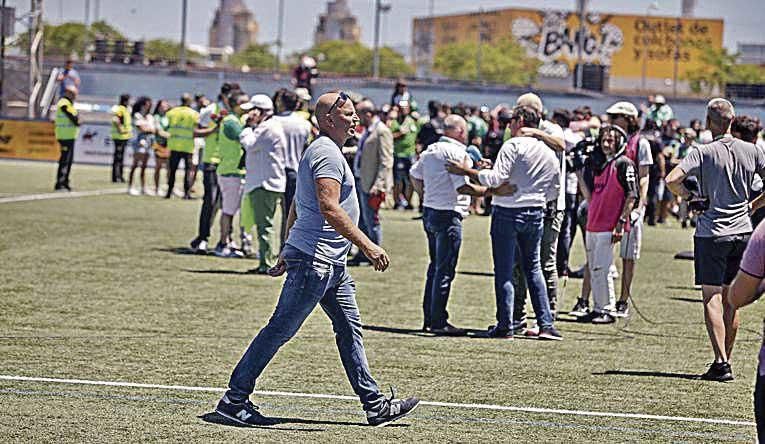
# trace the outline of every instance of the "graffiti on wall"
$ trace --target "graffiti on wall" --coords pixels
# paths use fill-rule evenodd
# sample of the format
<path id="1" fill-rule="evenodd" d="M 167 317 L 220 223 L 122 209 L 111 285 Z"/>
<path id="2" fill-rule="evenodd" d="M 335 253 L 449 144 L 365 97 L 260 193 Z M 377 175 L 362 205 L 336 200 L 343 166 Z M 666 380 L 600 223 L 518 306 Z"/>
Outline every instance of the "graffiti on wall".
<path id="1" fill-rule="evenodd" d="M 516 18 L 512 24 L 512 33 L 516 40 L 533 56 L 543 62 L 539 69 L 541 74 L 566 76 L 579 56 L 580 26 L 571 20 L 572 14 L 564 11 L 543 11 L 541 22 L 525 17 Z M 586 17 L 587 22 L 582 41 L 582 60 L 586 63 L 593 63 L 607 66 L 611 65 L 614 54 L 624 47 L 624 36 L 620 28 L 608 22 L 609 16 L 591 14 Z"/>

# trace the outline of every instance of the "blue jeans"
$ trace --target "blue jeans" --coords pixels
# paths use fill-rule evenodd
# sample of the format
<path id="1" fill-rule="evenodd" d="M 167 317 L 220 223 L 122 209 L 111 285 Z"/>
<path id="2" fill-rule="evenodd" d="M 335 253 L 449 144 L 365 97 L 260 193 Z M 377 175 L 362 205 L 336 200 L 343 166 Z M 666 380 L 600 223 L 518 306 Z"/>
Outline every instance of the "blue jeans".
<path id="1" fill-rule="evenodd" d="M 360 210 L 359 227 L 370 240 L 377 245 L 381 245 L 382 239 L 382 231 L 379 219 L 378 210 L 373 209 L 369 204 L 370 194 L 363 192 L 361 186 L 361 181 L 356 178 L 356 189 Z"/>
<path id="2" fill-rule="evenodd" d="M 462 237 L 462 216 L 455 211 L 439 210 L 425 207 L 423 214 L 423 224 L 427 237 L 430 262 L 427 271 L 427 276 L 423 302 L 424 321 L 425 325 L 436 329 L 445 327 L 448 319 L 448 313 L 446 308 L 450 292 L 451 284 L 454 278 Z"/>
<path id="3" fill-rule="evenodd" d="M 274 314 L 251 343 L 231 375 L 227 396 L 234 402 L 240 402 L 248 398 L 254 389 L 256 380 L 281 346 L 291 339 L 318 303 L 331 320 L 341 360 L 350 383 L 367 411 L 379 408 L 385 400 L 370 372 L 362 340 L 362 328 L 359 311 L 355 299 L 355 284 L 345 267 L 322 262 L 288 245 L 282 250 L 287 266 L 287 275 Z"/>
<path id="4" fill-rule="evenodd" d="M 513 269 L 516 261 L 516 254 L 520 253 L 520 260 L 529 290 L 531 300 L 540 328 L 552 327 L 553 323 L 545 282 L 540 263 L 540 244 L 543 233 L 543 225 L 544 209 L 540 207 L 510 208 L 493 206 L 491 229 L 492 249 L 495 278 L 495 290 L 497 309 L 496 315 L 498 323 L 497 327 L 501 329 L 509 329 L 511 325 L 514 303 Z"/>

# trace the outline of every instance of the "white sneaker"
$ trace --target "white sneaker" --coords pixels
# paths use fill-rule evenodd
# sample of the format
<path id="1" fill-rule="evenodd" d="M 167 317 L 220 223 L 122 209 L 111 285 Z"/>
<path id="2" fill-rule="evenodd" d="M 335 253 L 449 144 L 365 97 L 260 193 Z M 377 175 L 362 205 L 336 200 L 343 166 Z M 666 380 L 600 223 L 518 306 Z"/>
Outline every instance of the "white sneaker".
<path id="1" fill-rule="evenodd" d="M 156 194 L 154 190 L 145 187 L 142 191 L 143 194 L 149 196 L 155 196 Z"/>
<path id="2" fill-rule="evenodd" d="M 609 277 L 613 279 L 618 279 L 619 277 L 619 272 L 617 268 L 614 264 L 612 264 L 609 269 Z"/>
<path id="3" fill-rule="evenodd" d="M 141 195 L 141 191 L 135 188 L 131 188 L 128 190 L 128 194 L 132 196 L 139 196 Z"/>
<path id="4" fill-rule="evenodd" d="M 216 249 L 215 256 L 223 258 L 243 258 L 244 254 L 233 244 L 229 244 L 224 247 L 220 251 Z"/>
<path id="5" fill-rule="evenodd" d="M 174 196 L 179 197 L 183 197 L 184 195 L 183 191 L 180 191 L 182 190 L 175 188 L 173 191 Z"/>

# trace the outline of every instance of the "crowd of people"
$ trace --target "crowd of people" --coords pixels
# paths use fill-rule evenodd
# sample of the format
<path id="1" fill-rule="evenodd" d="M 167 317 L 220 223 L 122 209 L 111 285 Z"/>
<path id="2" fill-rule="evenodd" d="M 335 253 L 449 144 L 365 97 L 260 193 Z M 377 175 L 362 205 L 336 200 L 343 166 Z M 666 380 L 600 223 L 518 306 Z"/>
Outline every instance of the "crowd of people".
<path id="1" fill-rule="evenodd" d="M 447 305 L 461 247 L 463 219 L 471 214 L 489 215 L 497 322 L 486 331 L 485 337 L 509 339 L 519 334 L 549 340 L 563 339 L 555 324 L 561 305 L 560 279 L 583 278 L 582 291 L 569 313 L 582 323 L 609 324 L 629 315 L 645 225 L 663 224 L 675 216 L 683 227 L 695 227 L 695 282 L 702 287 L 706 324 L 716 360 L 701 377 L 722 382 L 733 378 L 730 360 L 738 324 L 736 309 L 760 294 L 740 282 L 754 277 L 758 286 L 765 272 L 749 237 L 763 217 L 762 178 L 765 174 L 765 150 L 760 122 L 755 116 L 736 116 L 732 103 L 716 98 L 707 105 L 705 124 L 695 119 L 683 128 L 663 96 L 655 95 L 639 106 L 627 101 L 615 102 L 600 116 L 589 107 L 547 110 L 538 94 L 525 93 L 514 103 L 492 107 L 429 101 L 423 114 L 404 81 L 398 81 L 389 103 L 377 103 L 359 94 L 340 92 L 324 95 L 313 108 L 308 89 L 281 89 L 272 95 L 246 93 L 236 84 L 224 82 L 216 99 L 184 94 L 178 106 L 144 97 L 121 96 L 113 111 L 114 182 L 122 182 L 122 158 L 128 144 L 135 151 L 128 179 L 128 193 L 174 195 L 176 170 L 184 161 L 183 199 L 190 199 L 198 170 L 202 170 L 203 198 L 195 237 L 189 245 L 195 252 L 207 254 L 215 215 L 220 210 L 220 239 L 213 252 L 223 258 L 259 257 L 260 263 L 253 273 L 278 275 L 290 269 L 285 257 L 301 263 L 313 258 L 323 264 L 387 268 L 380 208 L 421 212 L 429 256 L 423 295 L 423 331 L 436 335 L 463 336 L 469 331 L 450 324 Z M 62 150 L 56 189 L 66 189 L 79 119 L 73 104 L 78 90 L 66 85 L 56 115 L 56 131 Z M 254 377 L 239 367 L 266 364 L 246 354 L 232 379 L 227 402 L 242 402 L 252 390 Z M 369 413 L 386 404 L 370 378 L 353 381 Z M 586 251 L 586 262 L 581 269 L 572 269 L 568 258 L 578 230 Z M 341 345 L 349 355 L 346 368 L 366 365 L 355 346 Z M 153 189 L 146 184 L 145 170 L 151 151 L 156 161 Z M 618 243 L 621 262 L 620 290 L 617 298 L 614 249 Z M 334 325 L 359 341 L 357 312 L 351 327 Z M 326 151 L 330 138 L 345 159 L 341 164 Z M 277 237 L 274 228 L 274 215 L 280 206 L 285 220 Z M 331 274 L 334 284 L 347 290 L 349 276 Z M 536 327 L 526 319 L 526 294 L 535 313 Z M 337 189 L 317 189 L 324 177 L 342 185 Z M 279 346 L 265 339 L 250 346 L 275 351 Z M 290 339 L 300 322 L 280 332 L 284 340 Z M 159 183 L 159 170 L 167 168 L 167 187 Z M 747 298 L 730 289 L 744 285 Z M 281 297 L 298 291 L 286 284 Z M 322 191 L 338 202 L 324 203 Z M 233 221 L 239 213 L 238 241 Z M 325 291 L 313 302 L 324 305 Z M 746 249 L 746 267 L 738 268 Z M 251 233 L 257 233 L 257 252 Z M 140 187 L 133 178 L 139 170 Z"/>

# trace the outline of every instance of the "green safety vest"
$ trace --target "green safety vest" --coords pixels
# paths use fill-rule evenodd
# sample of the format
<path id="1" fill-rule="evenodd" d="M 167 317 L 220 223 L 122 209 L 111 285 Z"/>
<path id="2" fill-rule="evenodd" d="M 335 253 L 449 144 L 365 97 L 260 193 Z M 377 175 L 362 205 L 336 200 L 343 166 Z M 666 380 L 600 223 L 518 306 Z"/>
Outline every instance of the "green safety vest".
<path id="1" fill-rule="evenodd" d="M 186 106 L 179 106 L 169 110 L 166 114 L 168 121 L 168 125 L 167 132 L 171 135 L 168 139 L 168 148 L 172 151 L 190 153 L 194 153 L 194 138 L 193 134 L 198 122 L 199 116 L 197 112 Z"/>
<path id="2" fill-rule="evenodd" d="M 128 140 L 133 137 L 132 120 L 129 110 L 123 105 L 119 105 L 114 108 L 113 114 L 118 117 L 121 117 L 122 123 L 122 127 L 126 131 L 120 132 L 116 124 L 112 121 L 111 136 L 112 140 L 116 140 L 120 141 L 124 140 Z"/>
<path id="3" fill-rule="evenodd" d="M 223 127 L 227 121 L 238 121 L 239 119 L 235 114 L 230 114 L 225 117 L 221 123 L 221 127 L 218 132 L 220 136 L 218 140 L 218 146 L 220 158 L 220 162 L 217 168 L 218 175 L 244 175 L 246 171 L 242 168 L 238 168 L 243 154 L 240 143 L 238 139 L 231 139 L 226 136 Z"/>
<path id="4" fill-rule="evenodd" d="M 78 113 L 74 106 L 73 102 L 65 97 L 61 97 L 57 104 L 57 109 L 55 117 L 55 136 L 57 140 L 73 140 L 77 138 L 80 129 L 75 125 L 63 111 L 65 108 L 72 114 L 76 116 Z"/>
<path id="5" fill-rule="evenodd" d="M 205 144 L 202 162 L 205 163 L 218 164 L 220 161 L 220 157 L 218 147 L 219 134 L 221 131 L 220 125 L 217 130 L 205 137 Z M 218 114 L 222 108 L 220 106 L 217 102 L 213 104 L 214 106 L 213 114 Z M 211 124 L 216 125 L 213 121 Z"/>

